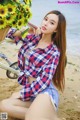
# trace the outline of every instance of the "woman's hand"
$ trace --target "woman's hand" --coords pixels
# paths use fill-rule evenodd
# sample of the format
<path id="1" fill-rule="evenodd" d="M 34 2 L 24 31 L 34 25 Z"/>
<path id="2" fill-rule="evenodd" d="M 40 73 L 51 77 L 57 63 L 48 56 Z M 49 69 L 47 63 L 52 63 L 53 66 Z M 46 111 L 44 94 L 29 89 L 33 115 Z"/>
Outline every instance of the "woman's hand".
<path id="1" fill-rule="evenodd" d="M 41 30 L 40 27 L 36 28 L 30 27 L 28 31 L 29 34 L 33 34 L 37 35 L 41 34 Z M 20 37 L 22 32 L 24 32 L 26 29 L 26 27 L 22 27 L 21 29 L 16 31 L 13 35 L 14 36 Z"/>
<path id="2" fill-rule="evenodd" d="M 30 27 L 28 31 L 31 35 L 32 34 L 38 35 L 41 34 L 41 30 L 39 26 L 37 29 L 36 29 L 32 27 Z"/>

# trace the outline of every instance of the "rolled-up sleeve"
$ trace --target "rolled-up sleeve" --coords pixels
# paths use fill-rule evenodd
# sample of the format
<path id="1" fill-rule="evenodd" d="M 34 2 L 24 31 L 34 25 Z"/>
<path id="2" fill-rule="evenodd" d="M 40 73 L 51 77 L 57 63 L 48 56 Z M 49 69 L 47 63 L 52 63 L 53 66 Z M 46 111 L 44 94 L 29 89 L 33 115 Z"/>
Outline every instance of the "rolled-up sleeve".
<path id="1" fill-rule="evenodd" d="M 14 42 L 17 44 L 21 41 L 24 43 L 22 44 L 29 42 L 27 41 L 32 39 L 31 38 L 35 35 L 33 34 L 29 34 L 25 36 L 27 37 L 23 38 L 20 36 L 13 36 L 13 35 L 16 31 L 16 29 L 15 28 L 11 28 L 6 37 L 11 39 L 15 41 Z"/>
<path id="2" fill-rule="evenodd" d="M 16 31 L 16 29 L 15 28 L 11 28 L 6 37 L 11 39 L 14 40 L 14 43 L 18 44 L 20 40 L 23 41 L 22 37 L 20 36 L 13 36 L 13 35 Z"/>
<path id="3" fill-rule="evenodd" d="M 59 62 L 59 58 L 60 54 L 58 51 L 57 53 L 53 55 L 53 57 L 49 60 L 48 61 L 44 66 L 41 74 L 37 77 L 35 81 L 34 81 L 30 84 L 28 83 L 24 86 L 23 87 L 21 91 L 21 97 L 23 101 L 28 100 L 32 97 L 33 97 L 37 96 L 39 92 L 40 92 L 50 85 L 50 83 L 55 73 L 57 66 Z"/>

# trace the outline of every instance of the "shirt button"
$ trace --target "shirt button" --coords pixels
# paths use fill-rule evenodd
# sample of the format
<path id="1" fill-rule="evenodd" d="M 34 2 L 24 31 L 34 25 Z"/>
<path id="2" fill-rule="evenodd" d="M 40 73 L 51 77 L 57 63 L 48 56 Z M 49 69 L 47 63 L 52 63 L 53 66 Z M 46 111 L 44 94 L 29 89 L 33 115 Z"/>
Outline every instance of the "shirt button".
<path id="1" fill-rule="evenodd" d="M 26 75 L 29 76 L 30 75 L 29 72 L 26 72 Z"/>
<path id="2" fill-rule="evenodd" d="M 27 61 L 26 59 L 25 64 L 28 65 L 28 60 Z"/>

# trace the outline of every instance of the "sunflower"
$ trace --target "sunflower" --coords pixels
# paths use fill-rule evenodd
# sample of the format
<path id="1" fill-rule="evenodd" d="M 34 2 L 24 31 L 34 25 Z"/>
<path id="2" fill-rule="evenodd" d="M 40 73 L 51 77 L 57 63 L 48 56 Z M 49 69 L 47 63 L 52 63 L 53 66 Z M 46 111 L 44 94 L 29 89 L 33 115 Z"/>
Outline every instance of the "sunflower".
<path id="1" fill-rule="evenodd" d="M 24 16 L 23 21 L 24 19 L 24 26 L 26 26 L 28 22 L 28 18 L 27 20 Z"/>
<path id="2" fill-rule="evenodd" d="M 0 29 L 6 27 L 6 26 L 15 27 L 19 29 L 23 26 L 26 26 L 29 20 L 32 15 L 31 10 L 30 12 L 31 2 L 33 0 L 0 0 L 1 1 L 0 4 Z"/>
<path id="3" fill-rule="evenodd" d="M 8 14 L 7 7 L 2 5 L 0 5 L 0 17 L 2 17 L 2 18 L 6 16 Z"/>
<path id="4" fill-rule="evenodd" d="M 24 6 L 25 12 L 26 10 L 25 17 L 28 19 L 30 19 L 32 15 L 30 8 L 28 5 L 26 5 Z"/>
<path id="5" fill-rule="evenodd" d="M 16 6 L 11 4 L 7 4 L 7 8 L 9 13 L 12 14 L 16 12 Z"/>
<path id="6" fill-rule="evenodd" d="M 14 15 L 10 15 L 6 17 L 6 23 L 8 24 L 12 24 L 12 23 L 16 18 L 17 17 L 13 14 Z"/>
<path id="7" fill-rule="evenodd" d="M 18 19 L 23 19 L 24 15 L 24 13 L 20 12 L 18 15 Z"/>
<path id="8" fill-rule="evenodd" d="M 26 12 L 30 12 L 30 7 L 28 5 L 24 5 L 23 7 Z"/>
<path id="9" fill-rule="evenodd" d="M 29 11 L 26 15 L 26 19 L 28 19 L 28 20 L 32 17 L 32 13 L 30 12 Z"/>
<path id="10" fill-rule="evenodd" d="M 3 18 L 0 18 L 0 29 L 7 27 L 6 26 L 5 18 L 1 19 Z"/>
<path id="11" fill-rule="evenodd" d="M 14 20 L 11 25 L 12 25 L 12 27 L 16 28 L 17 27 L 16 22 L 16 20 Z"/>
<path id="12" fill-rule="evenodd" d="M 25 4 L 28 4 L 29 5 L 31 0 L 24 0 Z"/>
<path id="13" fill-rule="evenodd" d="M 21 19 L 17 21 L 17 28 L 20 29 L 23 25 L 24 27 L 24 21 L 25 20 Z"/>

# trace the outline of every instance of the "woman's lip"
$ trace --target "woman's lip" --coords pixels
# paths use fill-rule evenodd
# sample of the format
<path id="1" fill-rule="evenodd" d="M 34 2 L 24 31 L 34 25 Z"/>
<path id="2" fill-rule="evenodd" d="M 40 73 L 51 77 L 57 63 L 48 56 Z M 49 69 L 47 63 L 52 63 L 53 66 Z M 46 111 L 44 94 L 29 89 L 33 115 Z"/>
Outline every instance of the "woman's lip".
<path id="1" fill-rule="evenodd" d="M 43 26 L 42 26 L 42 30 L 48 30 Z"/>

